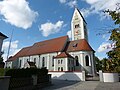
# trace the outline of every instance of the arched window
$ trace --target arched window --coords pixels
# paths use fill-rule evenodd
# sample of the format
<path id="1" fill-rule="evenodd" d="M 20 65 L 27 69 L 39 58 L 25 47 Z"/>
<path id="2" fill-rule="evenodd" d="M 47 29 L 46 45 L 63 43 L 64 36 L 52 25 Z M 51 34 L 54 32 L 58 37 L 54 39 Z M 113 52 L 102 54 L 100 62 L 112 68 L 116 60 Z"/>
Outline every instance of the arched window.
<path id="1" fill-rule="evenodd" d="M 19 66 L 21 67 L 22 60 L 19 60 Z"/>
<path id="2" fill-rule="evenodd" d="M 63 71 L 63 67 L 61 67 L 61 71 Z"/>
<path id="3" fill-rule="evenodd" d="M 79 56 L 75 56 L 76 66 L 79 66 L 78 57 Z"/>
<path id="4" fill-rule="evenodd" d="M 36 63 L 36 58 L 34 58 L 34 63 Z"/>
<path id="5" fill-rule="evenodd" d="M 58 67 L 58 71 L 60 71 L 60 67 Z"/>
<path id="6" fill-rule="evenodd" d="M 43 56 L 42 61 L 42 67 L 46 66 L 45 65 L 45 58 Z"/>
<path id="7" fill-rule="evenodd" d="M 52 66 L 54 66 L 54 55 L 52 58 Z"/>
<path id="8" fill-rule="evenodd" d="M 86 66 L 89 66 L 89 59 L 88 55 L 85 56 Z"/>

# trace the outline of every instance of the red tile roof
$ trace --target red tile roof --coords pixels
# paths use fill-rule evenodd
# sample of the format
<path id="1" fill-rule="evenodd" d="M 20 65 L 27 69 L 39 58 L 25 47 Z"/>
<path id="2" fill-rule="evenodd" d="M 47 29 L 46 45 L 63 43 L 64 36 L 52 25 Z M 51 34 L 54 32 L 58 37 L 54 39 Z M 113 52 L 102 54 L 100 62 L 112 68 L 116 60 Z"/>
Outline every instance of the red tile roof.
<path id="1" fill-rule="evenodd" d="M 66 52 L 62 52 L 62 53 L 58 55 L 55 57 L 53 58 L 63 58 L 68 57 L 73 58 L 71 55 Z"/>
<path id="2" fill-rule="evenodd" d="M 68 40 L 68 36 L 65 36 L 61 37 L 53 39 L 40 42 L 34 44 L 31 49 L 27 52 L 27 55 L 32 55 L 41 54 L 55 52 L 59 52 L 63 51 L 65 47 Z"/>
<path id="3" fill-rule="evenodd" d="M 32 47 L 26 47 L 22 49 L 16 54 L 12 57 L 7 60 L 7 62 L 14 60 L 15 60 L 19 57 L 25 56 L 30 49 Z"/>
<path id="4" fill-rule="evenodd" d="M 68 52 L 81 51 L 94 51 L 85 39 L 81 39 L 79 40 L 71 41 L 69 42 L 67 47 L 66 48 L 67 53 Z"/>
<path id="5" fill-rule="evenodd" d="M 16 60 L 19 56 L 20 57 L 34 55 L 38 55 L 47 53 L 58 52 L 64 52 L 62 53 L 56 57 L 69 57 L 71 56 L 67 53 L 64 53 L 67 52 L 82 51 L 94 51 L 85 39 L 78 40 L 74 41 L 69 41 L 69 40 L 68 36 L 64 36 L 62 37 L 57 38 L 44 41 L 36 43 L 32 46 L 21 49 L 18 53 L 11 58 L 8 59 L 8 61 Z"/>
<path id="6" fill-rule="evenodd" d="M 69 36 L 65 36 L 57 38 L 44 41 L 40 42 L 34 44 L 33 46 L 24 48 L 21 50 L 14 56 L 7 61 L 16 60 L 16 58 L 23 56 L 35 55 L 46 54 L 44 53 L 58 52 L 62 52 L 64 49 L 66 45 L 69 38 L 67 37 Z"/>

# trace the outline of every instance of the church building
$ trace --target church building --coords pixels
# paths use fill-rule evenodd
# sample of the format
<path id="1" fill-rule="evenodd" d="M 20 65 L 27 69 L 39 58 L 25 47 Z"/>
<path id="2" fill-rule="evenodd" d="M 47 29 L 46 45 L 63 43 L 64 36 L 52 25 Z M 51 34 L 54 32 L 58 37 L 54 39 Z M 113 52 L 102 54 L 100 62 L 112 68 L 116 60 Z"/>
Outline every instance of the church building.
<path id="1" fill-rule="evenodd" d="M 32 46 L 26 47 L 20 50 L 17 54 L 12 57 L 9 58 L 6 62 L 6 67 L 11 68 L 26 68 L 28 64 L 26 63 L 30 62 L 34 62 L 34 63 L 38 69 L 39 68 L 45 67 L 49 70 L 47 71 L 64 72 L 70 71 L 71 72 L 77 71 L 79 72 L 84 71 L 88 74 L 91 75 L 95 75 L 95 69 L 94 54 L 95 52 L 89 44 L 88 39 L 88 37 L 87 24 L 80 11 L 76 8 L 75 8 L 71 22 L 71 29 L 72 41 L 70 40 L 68 36 L 64 36 L 52 39 L 39 42 L 33 44 Z"/>

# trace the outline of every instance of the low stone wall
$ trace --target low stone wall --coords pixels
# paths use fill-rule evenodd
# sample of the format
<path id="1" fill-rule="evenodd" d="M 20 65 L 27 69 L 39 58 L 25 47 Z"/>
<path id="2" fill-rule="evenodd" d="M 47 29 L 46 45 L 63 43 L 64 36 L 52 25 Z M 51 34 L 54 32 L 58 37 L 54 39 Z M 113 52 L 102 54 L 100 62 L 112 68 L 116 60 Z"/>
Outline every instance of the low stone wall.
<path id="1" fill-rule="evenodd" d="M 51 74 L 52 79 L 57 79 L 64 80 L 68 80 L 81 81 L 85 81 L 85 71 L 81 72 L 59 72 L 53 71 L 49 71 L 49 74 Z"/>
<path id="2" fill-rule="evenodd" d="M 101 83 L 102 82 L 119 82 L 120 81 L 119 78 L 119 74 L 117 73 L 103 73 L 102 70 L 99 70 L 99 75 Z"/>

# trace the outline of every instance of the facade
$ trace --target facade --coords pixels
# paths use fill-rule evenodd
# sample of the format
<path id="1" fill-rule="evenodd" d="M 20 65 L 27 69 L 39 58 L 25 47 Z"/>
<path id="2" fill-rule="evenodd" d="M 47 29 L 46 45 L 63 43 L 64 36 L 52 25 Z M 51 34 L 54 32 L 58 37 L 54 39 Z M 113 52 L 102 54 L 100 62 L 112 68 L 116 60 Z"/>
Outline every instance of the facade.
<path id="1" fill-rule="evenodd" d="M 81 72 L 82 71 L 86 71 L 86 73 L 91 75 L 95 75 L 94 57 L 94 51 L 91 47 L 88 42 L 88 37 L 87 30 L 86 26 L 87 24 L 80 12 L 76 7 L 71 21 L 72 37 L 72 41 L 69 40 L 68 36 L 64 36 L 48 40 L 36 43 L 31 46 L 23 48 L 14 56 L 8 59 L 6 63 L 6 67 L 15 68 L 25 68 L 25 63 L 30 62 L 34 62 L 37 68 L 39 68 L 46 67 L 49 71 L 54 71 L 58 72 L 60 71 L 64 72 L 69 71 L 73 71 L 71 72 L 77 71 Z"/>
<path id="2" fill-rule="evenodd" d="M 2 49 L 3 40 L 7 38 L 7 36 L 6 36 L 0 32 L 0 56 L 2 53 L 1 49 Z"/>

